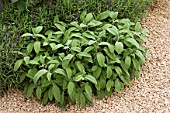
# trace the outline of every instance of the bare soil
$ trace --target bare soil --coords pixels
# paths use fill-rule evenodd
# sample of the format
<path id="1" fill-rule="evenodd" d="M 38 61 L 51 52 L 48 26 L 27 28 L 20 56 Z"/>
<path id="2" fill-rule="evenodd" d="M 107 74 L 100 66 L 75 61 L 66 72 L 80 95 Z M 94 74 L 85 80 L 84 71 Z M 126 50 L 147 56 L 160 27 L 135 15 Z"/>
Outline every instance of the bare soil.
<path id="1" fill-rule="evenodd" d="M 40 101 L 36 100 L 34 97 L 30 99 L 26 99 L 24 93 L 20 91 L 16 90 L 9 90 L 1 100 L 0 98 L 0 113 L 63 113 L 61 112 L 70 113 L 127 113 L 170 113 L 170 0 L 157 0 L 157 5 L 152 7 L 150 12 L 145 18 L 141 20 L 142 26 L 148 29 L 149 33 L 148 39 L 150 43 L 149 45 L 145 45 L 150 49 L 147 51 L 151 53 L 151 58 L 147 58 L 147 61 L 142 70 L 141 75 L 138 80 L 132 81 L 132 85 L 124 90 L 121 94 L 113 93 L 111 97 L 104 98 L 103 100 L 97 100 L 94 96 L 94 107 L 87 105 L 86 109 L 82 109 L 77 105 L 68 105 L 65 111 L 63 111 L 58 107 L 55 106 L 55 104 L 49 104 L 43 108 Z"/>

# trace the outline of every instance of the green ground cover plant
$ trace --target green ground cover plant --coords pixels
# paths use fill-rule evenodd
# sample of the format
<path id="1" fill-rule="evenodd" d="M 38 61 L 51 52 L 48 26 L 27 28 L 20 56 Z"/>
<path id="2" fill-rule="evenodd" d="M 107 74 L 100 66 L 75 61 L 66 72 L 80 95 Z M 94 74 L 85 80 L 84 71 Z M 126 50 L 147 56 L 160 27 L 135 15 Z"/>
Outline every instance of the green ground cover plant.
<path id="1" fill-rule="evenodd" d="M 24 87 L 27 97 L 31 97 L 33 93 L 39 99 L 43 99 L 43 105 L 45 105 L 51 101 L 55 101 L 58 106 L 65 107 L 68 102 L 80 104 L 83 108 L 86 103 L 93 104 L 93 95 L 97 95 L 98 99 L 102 99 L 105 95 L 110 96 L 113 91 L 120 92 L 124 89 L 124 86 L 129 85 L 132 78 L 138 78 L 141 67 L 145 62 L 145 58 L 147 49 L 140 43 L 147 42 L 146 37 L 146 30 L 142 29 L 139 22 L 132 22 L 128 19 L 118 19 L 118 12 L 106 11 L 98 14 L 88 13 L 85 10 L 77 21 L 73 21 L 68 24 L 59 20 L 59 16 L 55 16 L 52 28 L 44 32 L 42 25 L 32 29 L 32 32 L 24 33 L 21 37 L 28 43 L 19 51 L 13 51 L 18 53 L 19 57 L 15 64 L 14 69 L 20 75 L 19 78 L 20 82 Z"/>

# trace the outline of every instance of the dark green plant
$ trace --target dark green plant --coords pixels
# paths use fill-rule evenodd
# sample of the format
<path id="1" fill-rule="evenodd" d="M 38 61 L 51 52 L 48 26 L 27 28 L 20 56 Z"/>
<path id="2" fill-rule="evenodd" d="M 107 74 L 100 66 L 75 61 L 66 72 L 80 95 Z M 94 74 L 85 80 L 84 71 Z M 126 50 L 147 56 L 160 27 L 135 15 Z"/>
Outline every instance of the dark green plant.
<path id="1" fill-rule="evenodd" d="M 59 20 L 58 16 L 55 16 L 53 30 L 49 30 L 44 33 L 42 31 L 43 27 L 41 26 L 32 29 L 32 33 L 26 33 L 21 36 L 29 41 L 28 45 L 20 51 L 20 59 L 15 62 L 14 71 L 21 70 L 20 78 L 20 82 L 24 85 L 27 97 L 29 97 L 34 93 L 38 99 L 43 98 L 43 105 L 50 101 L 55 101 L 60 106 L 64 107 L 68 102 L 80 104 L 83 108 L 86 103 L 92 104 L 93 102 L 92 96 L 97 94 L 98 98 L 102 99 L 104 95 L 111 95 L 115 88 L 116 92 L 121 92 L 125 85 L 130 85 L 130 79 L 135 77 L 138 78 L 141 67 L 145 62 L 146 48 L 140 44 L 147 41 L 145 37 L 146 31 L 142 29 L 139 22 L 134 23 L 127 19 L 117 19 L 118 13 L 116 12 L 105 11 L 96 15 L 89 13 L 83 12 L 80 16 L 79 21 L 74 21 L 68 24 L 65 23 Z M 23 73 L 23 67 L 25 71 Z"/>
<path id="2" fill-rule="evenodd" d="M 13 53 L 13 51 L 17 51 L 21 49 L 16 48 L 16 45 L 20 43 L 20 33 L 18 33 L 18 37 L 16 38 L 13 37 L 13 32 L 9 31 L 9 30 L 7 27 L 5 30 L 5 27 L 1 35 L 0 42 L 0 92 L 2 92 L 4 90 L 8 89 L 10 87 L 15 86 L 16 83 L 18 83 L 18 78 L 17 73 L 13 71 L 14 64 L 17 58 L 17 54 L 15 53 Z"/>

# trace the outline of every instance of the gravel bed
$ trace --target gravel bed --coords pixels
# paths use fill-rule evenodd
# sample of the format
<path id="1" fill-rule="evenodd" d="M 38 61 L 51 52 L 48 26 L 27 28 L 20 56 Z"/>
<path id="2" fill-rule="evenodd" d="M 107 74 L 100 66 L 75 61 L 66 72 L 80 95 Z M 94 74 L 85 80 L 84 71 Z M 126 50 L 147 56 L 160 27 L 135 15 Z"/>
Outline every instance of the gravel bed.
<path id="1" fill-rule="evenodd" d="M 68 113 L 125 113 L 170 113 L 170 10 L 169 12 L 170 4 L 170 0 L 159 0 L 156 6 L 153 7 L 148 16 L 141 20 L 142 26 L 148 29 L 149 33 L 148 39 L 150 43 L 149 45 L 145 45 L 149 48 L 148 52 L 149 51 L 152 57 L 147 59 L 146 64 L 142 67 L 141 75 L 138 80 L 133 80 L 131 86 L 126 88 L 121 94 L 113 93 L 111 97 L 104 98 L 103 100 L 98 100 L 94 96 L 94 107 L 87 105 L 86 109 L 82 109 L 77 105 L 68 105 L 65 111 L 63 111 L 59 108 L 54 105 L 56 104 L 49 104 L 44 107 L 41 105 L 41 101 L 37 101 L 34 97 L 30 99 L 26 99 L 24 93 L 20 91 L 16 90 L 10 90 L 6 93 L 4 97 L 0 99 L 0 113 L 63 113 L 61 112 Z"/>

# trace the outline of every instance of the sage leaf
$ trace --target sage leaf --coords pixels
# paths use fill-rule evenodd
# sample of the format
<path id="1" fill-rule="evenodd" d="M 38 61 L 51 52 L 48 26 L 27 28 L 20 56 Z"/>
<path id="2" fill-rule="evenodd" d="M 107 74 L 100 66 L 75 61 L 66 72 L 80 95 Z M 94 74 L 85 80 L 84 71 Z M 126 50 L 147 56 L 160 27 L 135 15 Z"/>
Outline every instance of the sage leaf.
<path id="1" fill-rule="evenodd" d="M 71 81 L 70 81 L 67 86 L 68 94 L 71 96 L 75 88 L 75 83 Z"/>
<path id="2" fill-rule="evenodd" d="M 99 13 L 97 17 L 97 20 L 103 20 L 109 17 L 110 13 L 110 11 L 104 11 L 106 12 Z"/>
<path id="3" fill-rule="evenodd" d="M 53 95 L 52 88 L 49 88 L 48 93 L 48 97 L 51 102 L 53 98 Z"/>
<path id="4" fill-rule="evenodd" d="M 33 43 L 29 43 L 27 47 L 27 55 L 28 55 L 32 52 L 34 45 Z"/>
<path id="5" fill-rule="evenodd" d="M 97 82 L 95 78 L 91 75 L 86 75 L 84 78 L 88 80 L 96 85 L 97 85 Z"/>
<path id="6" fill-rule="evenodd" d="M 92 90 L 91 86 L 90 86 L 87 84 L 85 84 L 85 90 L 87 94 L 87 95 L 90 99 L 91 101 L 92 97 Z"/>
<path id="7" fill-rule="evenodd" d="M 84 108 L 85 106 L 86 101 L 85 97 L 81 92 L 80 97 L 80 102 L 82 107 Z"/>
<path id="8" fill-rule="evenodd" d="M 125 63 L 127 70 L 129 68 L 131 64 L 131 60 L 130 56 L 127 56 L 125 59 Z"/>
<path id="9" fill-rule="evenodd" d="M 38 80 L 40 77 L 48 72 L 46 69 L 42 69 L 36 73 L 33 79 L 34 83 L 36 84 Z"/>
<path id="10" fill-rule="evenodd" d="M 121 42 L 116 41 L 115 45 L 115 49 L 118 54 L 121 54 L 123 52 L 124 48 L 123 43 Z"/>
<path id="11" fill-rule="evenodd" d="M 97 55 L 97 60 L 100 66 L 103 67 L 105 66 L 105 56 L 100 52 L 98 52 Z"/>
<path id="12" fill-rule="evenodd" d="M 14 71 L 17 71 L 20 67 L 23 62 L 23 59 L 19 59 L 21 60 L 17 60 L 14 66 Z"/>
<path id="13" fill-rule="evenodd" d="M 92 13 L 88 13 L 85 18 L 85 24 L 87 24 L 93 17 Z"/>
<path id="14" fill-rule="evenodd" d="M 112 73 L 112 69 L 109 65 L 107 68 L 107 78 L 110 78 L 111 77 L 113 72 Z"/>
<path id="15" fill-rule="evenodd" d="M 110 27 L 112 28 L 106 28 L 107 31 L 113 35 L 117 37 L 118 37 L 119 33 L 117 27 L 115 26 Z"/>
<path id="16" fill-rule="evenodd" d="M 58 86 L 54 84 L 53 83 L 52 92 L 56 101 L 59 102 L 60 102 L 60 90 Z"/>
<path id="17" fill-rule="evenodd" d="M 42 44 L 38 41 L 37 40 L 34 44 L 34 49 L 37 54 L 39 53 L 40 49 L 40 44 Z"/>
<path id="18" fill-rule="evenodd" d="M 138 48 L 139 48 L 139 44 L 135 39 L 131 38 L 127 38 L 126 41 L 135 46 Z"/>
<path id="19" fill-rule="evenodd" d="M 42 89 L 41 91 L 41 86 L 38 86 L 36 89 L 36 95 L 37 99 L 40 99 L 41 97 Z"/>
<path id="20" fill-rule="evenodd" d="M 120 92 L 122 88 L 121 84 L 123 83 L 117 78 L 115 81 L 115 88 L 117 92 Z"/>
<path id="21" fill-rule="evenodd" d="M 145 62 L 145 58 L 142 53 L 141 51 L 137 50 L 136 49 L 135 54 L 142 60 L 143 64 Z"/>
<path id="22" fill-rule="evenodd" d="M 112 80 L 108 80 L 106 84 L 106 89 L 108 92 L 112 89 L 110 88 L 114 86 L 114 82 Z"/>
<path id="23" fill-rule="evenodd" d="M 66 73 L 64 69 L 59 68 L 55 70 L 55 74 L 56 73 L 66 76 Z"/>
<path id="24" fill-rule="evenodd" d="M 123 74 L 122 73 L 122 71 L 120 67 L 119 66 L 115 66 L 116 73 L 119 75 Z"/>

